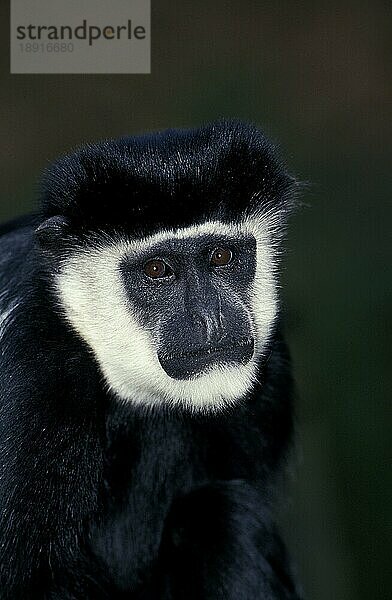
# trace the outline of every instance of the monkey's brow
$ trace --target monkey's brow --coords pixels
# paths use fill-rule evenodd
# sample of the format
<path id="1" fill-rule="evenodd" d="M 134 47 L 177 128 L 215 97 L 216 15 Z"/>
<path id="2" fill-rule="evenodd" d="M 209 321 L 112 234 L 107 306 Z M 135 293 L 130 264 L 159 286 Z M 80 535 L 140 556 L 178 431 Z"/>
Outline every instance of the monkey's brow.
<path id="1" fill-rule="evenodd" d="M 161 241 L 150 244 L 142 244 L 138 249 L 136 244 L 125 254 L 131 259 L 143 258 L 154 255 L 158 256 L 171 253 L 179 253 L 196 255 L 213 249 L 219 246 L 229 246 L 238 248 L 253 246 L 254 240 L 251 236 L 236 236 L 213 234 L 215 235 L 192 236 L 180 239 L 174 237 Z"/>
<path id="2" fill-rule="evenodd" d="M 188 249 L 192 246 L 196 251 L 205 249 L 210 246 L 214 246 L 220 244 L 242 244 L 251 243 L 255 240 L 251 234 L 239 234 L 237 233 L 229 234 L 225 232 L 221 234 L 215 232 L 210 234 L 206 233 L 179 238 L 175 236 L 169 237 L 164 240 L 155 241 L 150 244 L 143 240 L 140 245 L 140 249 L 137 248 L 137 241 L 133 247 L 136 254 L 139 249 L 141 254 L 153 252 L 160 252 L 170 250 Z"/>

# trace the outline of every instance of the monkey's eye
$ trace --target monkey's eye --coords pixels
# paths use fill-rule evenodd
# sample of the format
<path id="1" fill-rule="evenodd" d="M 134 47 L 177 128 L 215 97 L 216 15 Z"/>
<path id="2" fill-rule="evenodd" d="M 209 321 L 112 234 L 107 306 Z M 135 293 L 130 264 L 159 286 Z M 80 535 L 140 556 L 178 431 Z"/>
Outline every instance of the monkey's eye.
<path id="1" fill-rule="evenodd" d="M 232 256 L 232 251 L 228 248 L 218 247 L 212 252 L 210 260 L 210 264 L 215 267 L 225 266 L 229 264 L 232 260 L 233 254 Z"/>
<path id="2" fill-rule="evenodd" d="M 169 277 L 173 274 L 173 272 L 169 265 L 160 259 L 152 259 L 145 263 L 144 267 L 144 271 L 147 276 L 152 279 L 159 279 Z"/>

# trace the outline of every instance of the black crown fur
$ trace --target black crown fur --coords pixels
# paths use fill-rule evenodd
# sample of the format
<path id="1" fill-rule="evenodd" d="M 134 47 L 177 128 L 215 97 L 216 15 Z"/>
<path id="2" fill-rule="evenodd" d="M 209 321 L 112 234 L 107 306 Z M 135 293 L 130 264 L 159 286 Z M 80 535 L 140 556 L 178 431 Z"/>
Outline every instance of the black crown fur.
<path id="1" fill-rule="evenodd" d="M 47 170 L 42 182 L 43 218 L 61 215 L 69 218 L 71 222 L 89 228 L 112 225 L 116 227 L 127 226 L 141 232 L 158 230 L 164 227 L 178 227 L 190 225 L 208 218 L 218 218 L 224 221 L 235 221 L 239 214 L 258 208 L 263 211 L 277 211 L 284 217 L 291 209 L 295 201 L 297 182 L 290 176 L 277 156 L 276 150 L 259 129 L 252 125 L 236 121 L 221 121 L 197 129 L 181 130 L 169 130 L 137 136 L 124 137 L 85 146 L 74 153 L 60 159 Z"/>

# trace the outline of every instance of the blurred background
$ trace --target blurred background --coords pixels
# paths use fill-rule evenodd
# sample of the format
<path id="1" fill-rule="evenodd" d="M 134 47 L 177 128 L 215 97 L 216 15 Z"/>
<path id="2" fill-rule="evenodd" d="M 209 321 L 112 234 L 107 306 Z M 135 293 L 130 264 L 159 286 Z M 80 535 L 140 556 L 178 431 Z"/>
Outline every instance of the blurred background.
<path id="1" fill-rule="evenodd" d="M 0 56 L 0 221 L 32 209 L 39 172 L 55 157 L 86 141 L 167 127 L 193 126 L 222 116 L 237 117 L 256 122 L 280 144 L 292 172 L 312 184 L 304 199 L 306 207 L 293 219 L 283 277 L 287 335 L 291 347 L 298 390 L 298 425 L 297 458 L 281 520 L 308 600 L 371 600 L 391 597 L 391 481 L 387 449 L 390 435 L 391 365 L 391 193 L 392 91 L 391 62 L 392 40 L 391 2 L 374 1 L 236 1 L 152 0 L 152 75 L 74 75 L 45 76 L 9 75 L 9 19 L 7 1 L 0 4 L 1 51 Z"/>

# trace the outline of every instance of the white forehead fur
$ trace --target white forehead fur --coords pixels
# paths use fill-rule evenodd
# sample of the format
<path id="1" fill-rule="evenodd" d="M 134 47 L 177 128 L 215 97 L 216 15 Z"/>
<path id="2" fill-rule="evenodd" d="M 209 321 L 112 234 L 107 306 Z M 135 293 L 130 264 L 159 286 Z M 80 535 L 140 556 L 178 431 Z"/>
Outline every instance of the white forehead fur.
<path id="1" fill-rule="evenodd" d="M 62 264 L 56 282 L 58 293 L 65 316 L 74 328 L 87 343 L 97 359 L 108 387 L 121 400 L 150 406 L 160 402 L 168 405 L 179 404 L 192 410 L 216 410 L 231 404 L 243 396 L 254 385 L 258 362 L 266 348 L 277 310 L 277 300 L 273 248 L 267 219 L 253 217 L 236 224 L 209 221 L 189 227 L 162 231 L 149 237 L 134 239 L 106 238 L 88 248 L 78 249 Z M 167 375 L 160 364 L 151 334 L 142 327 L 125 291 L 119 267 L 124 258 L 134 256 L 154 245 L 169 240 L 181 240 L 205 234 L 212 234 L 218 236 L 235 236 L 252 235 L 256 239 L 257 257 L 255 278 L 251 290 L 252 297 L 250 315 L 254 331 L 255 351 L 253 358 L 245 365 L 218 365 L 188 380 L 176 380 Z"/>

